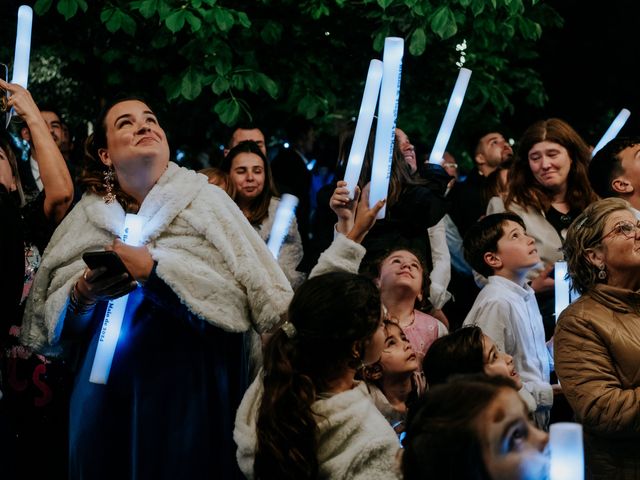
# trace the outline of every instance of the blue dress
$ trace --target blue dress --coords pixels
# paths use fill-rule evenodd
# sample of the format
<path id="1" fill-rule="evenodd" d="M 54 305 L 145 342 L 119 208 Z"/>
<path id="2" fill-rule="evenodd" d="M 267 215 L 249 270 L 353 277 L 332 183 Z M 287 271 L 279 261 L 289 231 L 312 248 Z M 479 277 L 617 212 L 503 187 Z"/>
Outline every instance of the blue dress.
<path id="1" fill-rule="evenodd" d="M 246 361 L 241 333 L 229 333 L 202 320 L 190 313 L 175 294 L 155 273 L 155 268 L 146 284 L 130 294 L 124 321 L 107 385 L 92 384 L 88 381 L 107 302 L 100 302 L 94 310 L 87 335 L 79 344 L 85 347 L 79 354 L 79 368 L 71 398 L 69 479 L 218 479 L 241 478 L 235 459 L 235 446 L 232 435 L 235 413 L 247 385 Z"/>

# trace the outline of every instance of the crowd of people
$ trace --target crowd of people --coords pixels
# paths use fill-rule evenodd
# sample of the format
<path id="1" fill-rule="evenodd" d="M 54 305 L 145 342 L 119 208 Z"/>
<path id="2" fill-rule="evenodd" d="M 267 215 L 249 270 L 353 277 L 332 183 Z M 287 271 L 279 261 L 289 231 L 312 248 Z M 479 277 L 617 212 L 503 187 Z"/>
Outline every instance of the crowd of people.
<path id="1" fill-rule="evenodd" d="M 462 173 L 449 152 L 439 165 L 422 163 L 405 131 L 396 129 L 387 199 L 369 204 L 374 129 L 356 186 L 343 180 L 354 129 L 347 127 L 336 141 L 338 155 L 331 175 L 315 168 L 313 128 L 301 122 L 292 133 L 290 147 L 274 155 L 260 126 L 246 124 L 232 131 L 221 160 L 197 172 L 173 161 L 166 135 L 150 104 L 138 97 L 115 98 L 99 111 L 92 134 L 73 147 L 85 153 L 81 166 L 69 162 L 69 135 L 54 108 L 37 106 L 27 89 L 0 81 L 24 127 L 0 135 L 0 210 L 5 226 L 0 234 L 1 327 L 0 442 L 7 476 L 89 479 L 213 478 L 298 479 L 546 479 L 549 475 L 548 427 L 557 420 L 583 424 L 587 479 L 640 479 L 640 293 L 640 138 L 615 138 L 595 155 L 570 124 L 555 118 L 534 122 L 512 145 L 496 127 L 476 135 L 473 170 Z M 111 301 L 128 294 L 120 334 L 106 384 L 92 382 L 91 372 Z M 282 193 L 296 194 L 300 203 L 276 259 L 267 246 Z M 578 299 L 558 313 L 555 303 L 554 263 L 564 259 Z M 140 247 L 122 242 L 122 224 L 129 213 L 142 219 Z M 125 267 L 87 266 L 84 253 L 112 251 Z M 18 135 L 29 143 L 27 156 L 15 145 Z"/>

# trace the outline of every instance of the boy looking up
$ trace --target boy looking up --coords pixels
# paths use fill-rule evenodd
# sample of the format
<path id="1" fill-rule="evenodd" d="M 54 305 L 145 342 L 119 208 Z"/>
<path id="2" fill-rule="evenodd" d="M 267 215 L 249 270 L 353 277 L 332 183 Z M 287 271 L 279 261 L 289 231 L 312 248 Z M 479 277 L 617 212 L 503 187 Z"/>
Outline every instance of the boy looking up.
<path id="1" fill-rule="evenodd" d="M 535 292 L 527 283 L 527 273 L 540 262 L 534 239 L 526 234 L 523 220 L 515 213 L 506 212 L 486 216 L 470 228 L 464 240 L 464 257 L 474 269 L 488 278 L 488 284 L 481 290 L 465 320 L 464 325 L 477 324 L 495 343 L 500 350 L 512 356 L 515 368 L 520 373 L 525 389 L 529 391 L 536 401 L 537 407 L 534 413 L 534 420 L 538 427 L 548 431 L 549 415 L 553 400 L 553 391 L 549 382 L 552 359 L 546 347 L 542 318 L 535 297 Z"/>

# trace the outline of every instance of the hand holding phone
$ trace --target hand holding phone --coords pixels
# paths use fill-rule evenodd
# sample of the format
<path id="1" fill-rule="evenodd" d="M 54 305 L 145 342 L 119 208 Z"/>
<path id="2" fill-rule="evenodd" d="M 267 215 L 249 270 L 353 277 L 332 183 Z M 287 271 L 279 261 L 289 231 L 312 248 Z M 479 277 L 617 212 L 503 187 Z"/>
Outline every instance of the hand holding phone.
<path id="1" fill-rule="evenodd" d="M 93 252 L 85 252 L 82 257 L 84 261 L 91 270 L 95 270 L 101 267 L 105 269 L 104 273 L 100 274 L 100 277 L 114 277 L 118 275 L 127 274 L 129 281 L 133 280 L 133 277 L 130 273 L 118 254 L 113 251 L 97 251 Z"/>
<path id="2" fill-rule="evenodd" d="M 81 303 L 86 304 L 90 304 L 100 300 L 111 300 L 122 296 L 132 291 L 137 288 L 138 284 L 116 252 L 110 251 L 100 251 L 98 252 L 87 252 L 83 255 L 83 259 L 89 268 L 78 281 L 74 287 Z"/>

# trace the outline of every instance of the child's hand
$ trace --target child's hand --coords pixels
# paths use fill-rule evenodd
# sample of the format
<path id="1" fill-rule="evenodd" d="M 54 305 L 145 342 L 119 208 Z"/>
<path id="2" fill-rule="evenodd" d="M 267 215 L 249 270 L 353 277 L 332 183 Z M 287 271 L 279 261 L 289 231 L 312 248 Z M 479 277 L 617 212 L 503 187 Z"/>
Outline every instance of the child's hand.
<path id="1" fill-rule="evenodd" d="M 356 208 L 358 204 L 358 200 L 360 195 L 360 189 L 356 186 L 353 200 L 349 200 L 348 194 L 349 192 L 346 181 L 342 180 L 337 182 L 337 186 L 330 200 L 330 207 L 338 217 L 337 231 L 345 235 L 353 228 Z"/>
<path id="2" fill-rule="evenodd" d="M 354 225 L 347 235 L 347 237 L 358 243 L 361 243 L 365 236 L 375 223 L 377 214 L 386 203 L 386 199 L 380 200 L 371 208 L 369 208 L 369 183 L 364 189 L 358 203 Z"/>

